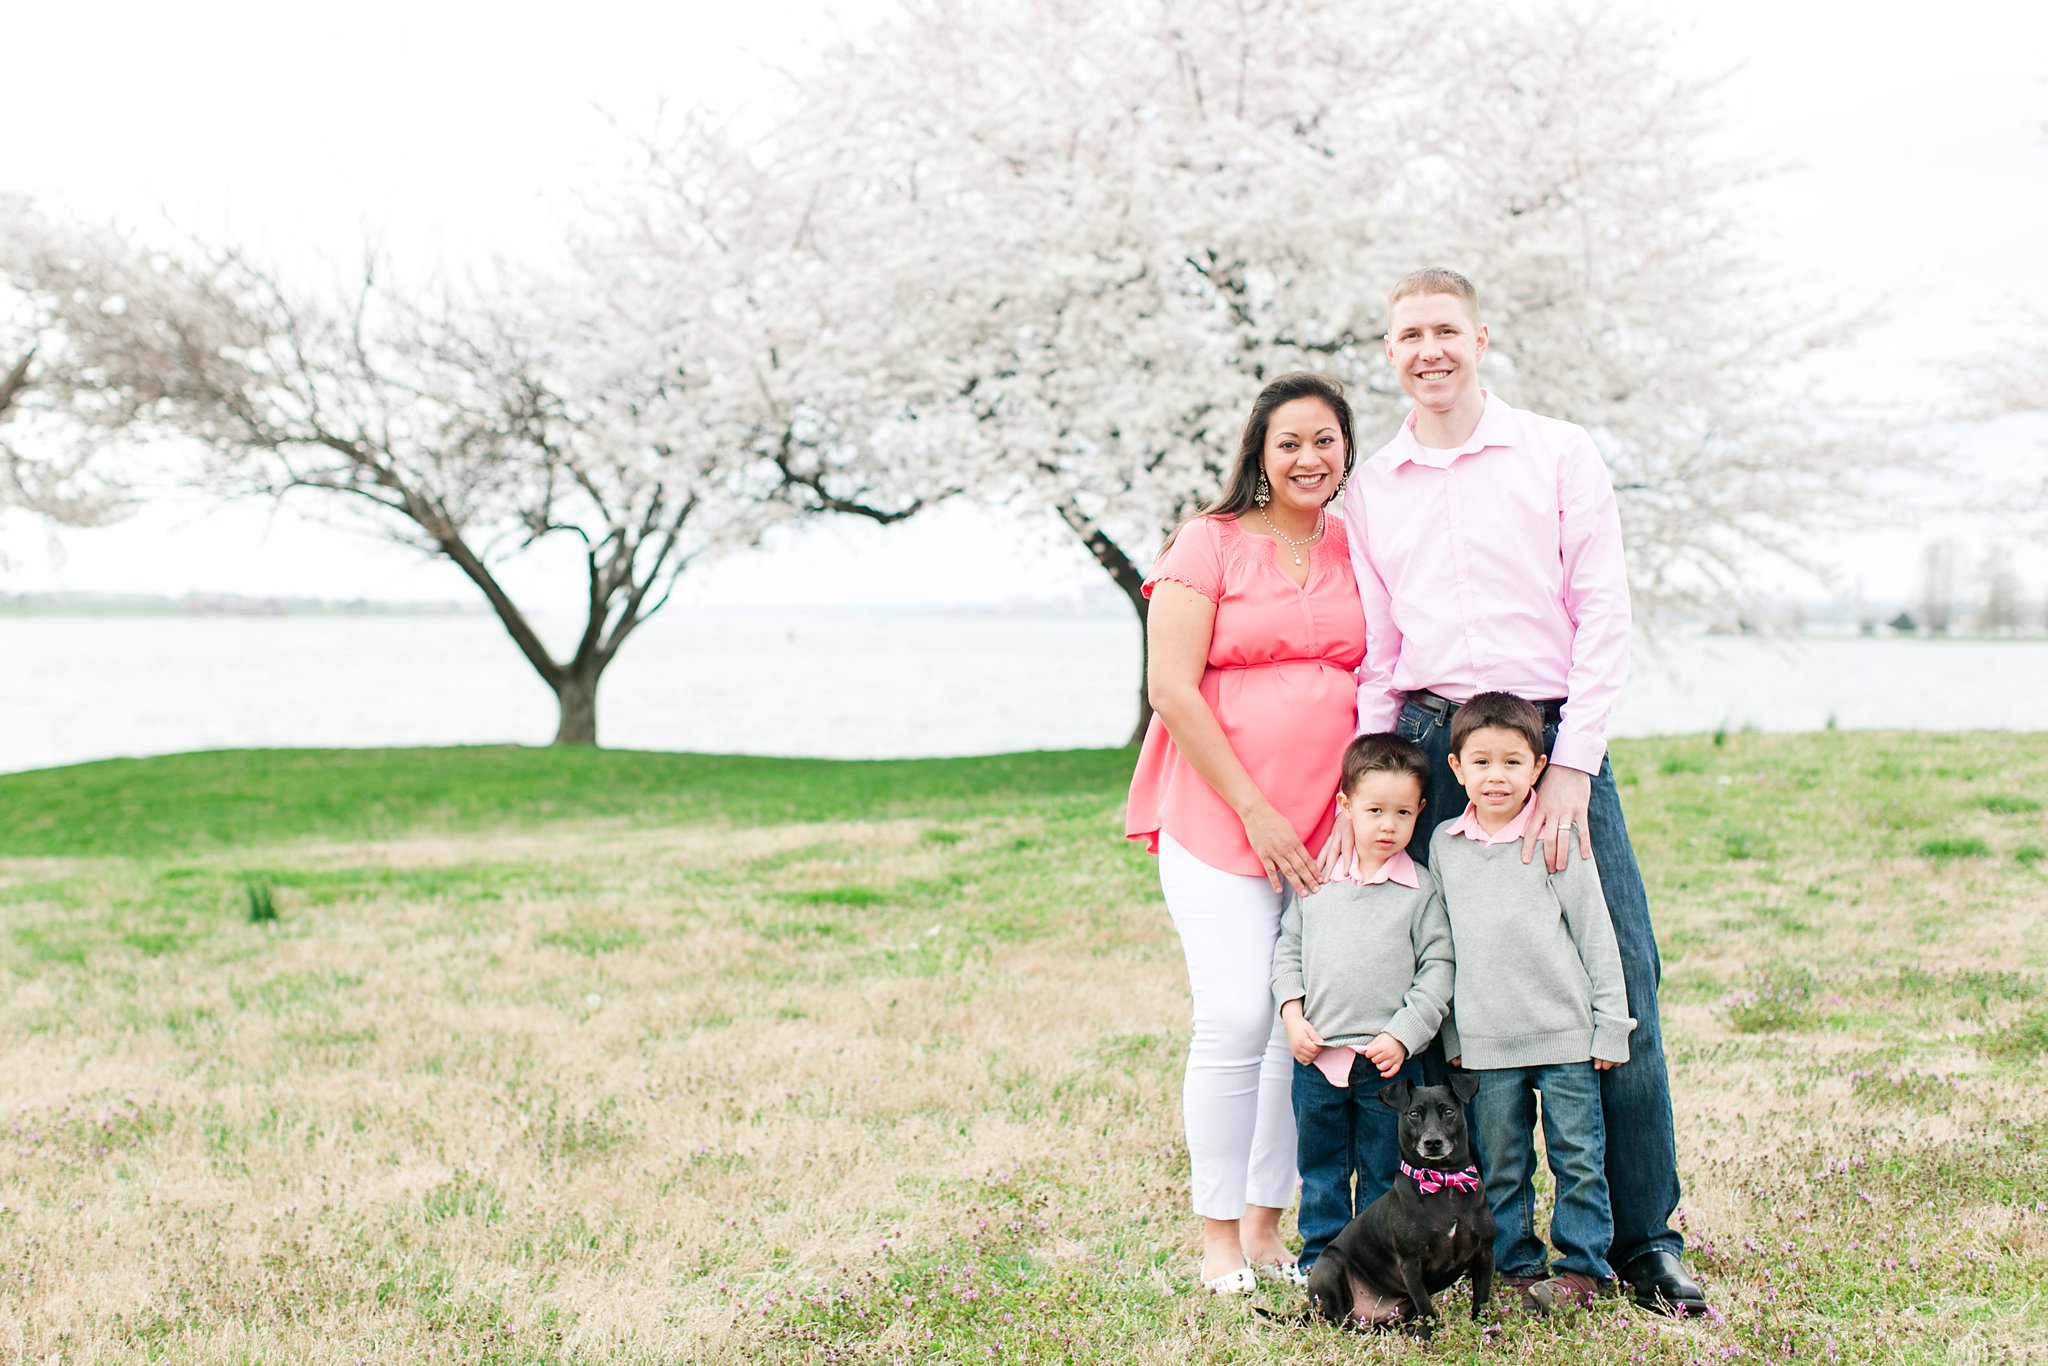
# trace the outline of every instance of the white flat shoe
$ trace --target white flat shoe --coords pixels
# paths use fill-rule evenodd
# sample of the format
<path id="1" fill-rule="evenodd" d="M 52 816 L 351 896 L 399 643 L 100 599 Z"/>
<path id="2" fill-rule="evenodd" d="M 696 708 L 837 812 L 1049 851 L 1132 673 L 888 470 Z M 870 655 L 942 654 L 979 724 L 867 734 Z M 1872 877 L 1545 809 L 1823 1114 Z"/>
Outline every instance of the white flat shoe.
<path id="1" fill-rule="evenodd" d="M 1275 1263 L 1259 1265 L 1256 1269 L 1256 1273 L 1284 1284 L 1296 1287 L 1305 1287 L 1308 1280 L 1308 1273 L 1300 1267 L 1298 1263 Z"/>
<path id="2" fill-rule="evenodd" d="M 1204 1280 L 1202 1285 L 1211 1295 L 1232 1296 L 1251 1294 L 1257 1289 L 1257 1275 L 1250 1266 L 1243 1266 L 1231 1272 Z"/>

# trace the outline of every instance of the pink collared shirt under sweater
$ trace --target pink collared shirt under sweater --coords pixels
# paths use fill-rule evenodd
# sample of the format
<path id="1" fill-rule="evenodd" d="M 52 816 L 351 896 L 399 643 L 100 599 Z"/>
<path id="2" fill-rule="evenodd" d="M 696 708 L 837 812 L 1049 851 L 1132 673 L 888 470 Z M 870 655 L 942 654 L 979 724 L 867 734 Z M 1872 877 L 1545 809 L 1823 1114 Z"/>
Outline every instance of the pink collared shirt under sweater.
<path id="1" fill-rule="evenodd" d="M 1535 810 L 1534 793 L 1532 789 L 1515 817 L 1498 831 L 1489 833 L 1479 823 L 1475 805 L 1469 802 L 1463 813 L 1450 823 L 1451 833 L 1465 836 L 1483 844 L 1493 845 L 1522 840 Z"/>
<path id="2" fill-rule="evenodd" d="M 1424 689 L 1461 703 L 1481 691 L 1504 690 L 1530 700 L 1567 699 L 1551 761 L 1596 773 L 1605 754 L 1607 725 L 1629 669 L 1630 604 L 1619 521 L 1609 473 L 1583 428 L 1517 409 L 1489 394 L 1472 437 L 1454 450 L 1432 451 L 1418 443 L 1413 411 L 1398 433 L 1352 476 L 1342 502 L 1366 625 L 1366 658 L 1359 668 L 1358 733 L 1393 730 L 1405 694 Z"/>

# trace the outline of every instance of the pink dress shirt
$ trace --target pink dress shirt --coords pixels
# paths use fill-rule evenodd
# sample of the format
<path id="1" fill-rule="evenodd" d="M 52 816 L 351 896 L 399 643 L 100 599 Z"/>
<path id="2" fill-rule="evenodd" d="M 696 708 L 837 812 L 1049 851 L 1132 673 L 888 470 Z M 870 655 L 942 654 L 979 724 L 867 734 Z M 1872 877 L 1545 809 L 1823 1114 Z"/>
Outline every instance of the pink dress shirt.
<path id="1" fill-rule="evenodd" d="M 1308 579 L 1297 587 L 1276 564 L 1277 542 L 1242 530 L 1232 517 L 1200 517 L 1187 523 L 1161 555 L 1143 589 L 1148 598 L 1161 578 L 1198 590 L 1217 605 L 1207 663 L 1199 687 L 1236 755 L 1260 791 L 1290 823 L 1313 854 L 1332 825 L 1342 751 L 1354 732 L 1355 670 L 1365 651 L 1364 628 L 1345 531 L 1339 518 L 1328 518 L 1324 539 L 1308 549 Z M 1129 793 L 1125 832 L 1156 854 L 1162 830 L 1210 867 L 1249 876 L 1265 876 L 1236 813 L 1190 765 L 1155 714 L 1145 737 Z"/>
<path id="2" fill-rule="evenodd" d="M 1474 806 L 1469 802 L 1464 812 L 1449 825 L 1452 833 L 1464 836 L 1483 844 L 1494 845 L 1520 841 L 1525 835 L 1535 808 L 1533 790 L 1515 817 L 1498 831 L 1490 834 L 1479 823 Z"/>
<path id="3" fill-rule="evenodd" d="M 1369 876 L 1361 876 L 1359 863 L 1354 852 L 1348 862 L 1336 869 L 1335 876 L 1345 877 L 1356 885 L 1363 886 L 1376 885 L 1391 881 L 1411 889 L 1418 889 L 1420 885 L 1418 869 L 1406 850 L 1396 850 Z"/>
<path id="4" fill-rule="evenodd" d="M 1489 394 L 1474 433 L 1454 452 L 1431 452 L 1416 441 L 1413 412 L 1395 437 L 1353 474 L 1342 502 L 1366 625 L 1367 653 L 1359 672 L 1358 732 L 1393 730 L 1405 694 L 1424 689 L 1459 703 L 1482 691 L 1503 690 L 1533 701 L 1566 699 L 1551 761 L 1596 773 L 1606 752 L 1606 727 L 1629 669 L 1630 605 L 1619 520 L 1608 471 L 1583 428 L 1514 408 Z"/>

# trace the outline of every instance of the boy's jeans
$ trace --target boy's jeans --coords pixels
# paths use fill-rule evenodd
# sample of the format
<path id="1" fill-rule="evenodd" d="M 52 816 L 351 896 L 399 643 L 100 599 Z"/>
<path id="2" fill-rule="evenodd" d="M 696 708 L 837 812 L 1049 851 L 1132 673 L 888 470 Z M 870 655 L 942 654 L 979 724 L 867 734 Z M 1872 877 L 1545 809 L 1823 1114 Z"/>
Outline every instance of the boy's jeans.
<path id="1" fill-rule="evenodd" d="M 1401 1077 L 1419 1084 L 1420 1070 L 1416 1059 L 1410 1057 L 1393 1077 L 1383 1079 L 1369 1059 L 1355 1056 L 1348 1089 L 1333 1086 L 1317 1067 L 1295 1061 L 1292 1094 L 1301 1185 L 1298 1225 L 1304 1241 L 1298 1264 L 1305 1271 L 1359 1211 L 1390 1189 L 1400 1160 L 1396 1112 L 1379 1099 L 1380 1089 Z"/>
<path id="2" fill-rule="evenodd" d="M 1560 1253 L 1558 1267 L 1604 1282 L 1615 1275 L 1607 1257 L 1614 1232 L 1606 1179 L 1600 1088 L 1590 1061 L 1568 1064 L 1478 1071 L 1479 1089 L 1471 1103 L 1486 1197 L 1496 1223 L 1494 1250 L 1496 1271 L 1503 1276 L 1541 1277 L 1547 1274 L 1545 1243 L 1535 1231 L 1533 1177 L 1535 1158 L 1532 1140 L 1539 1092 L 1548 1164 L 1555 1179 L 1556 1193 L 1549 1237 Z"/>
<path id="3" fill-rule="evenodd" d="M 1594 853 L 1624 969 L 1629 1010 L 1638 1023 L 1629 1040 L 1631 1062 L 1598 1074 L 1608 1139 L 1606 1165 L 1614 1227 L 1612 1261 L 1620 1267 L 1650 1249 L 1682 1254 L 1684 1240 L 1668 1223 L 1680 1200 L 1670 1092 L 1657 1007 L 1660 966 L 1646 895 L 1626 829 L 1610 763 L 1605 760 L 1592 780 L 1588 818 Z M 1431 763 L 1431 780 L 1408 852 L 1426 864 L 1429 840 L 1438 822 L 1458 816 L 1468 800 L 1448 769 L 1448 723 L 1422 707 L 1404 705 L 1397 724 L 1398 733 L 1422 746 Z M 1441 1065 L 1440 1050 L 1434 1045 L 1423 1056 L 1426 1073 Z M 1555 726 L 1545 726 L 1546 749 L 1555 741 Z"/>

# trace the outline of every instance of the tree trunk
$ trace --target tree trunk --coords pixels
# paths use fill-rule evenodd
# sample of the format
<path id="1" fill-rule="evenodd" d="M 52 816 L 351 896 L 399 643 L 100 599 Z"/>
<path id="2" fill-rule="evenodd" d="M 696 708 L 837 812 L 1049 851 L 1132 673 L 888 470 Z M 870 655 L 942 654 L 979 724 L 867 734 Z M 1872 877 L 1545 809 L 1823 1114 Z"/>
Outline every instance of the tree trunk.
<path id="1" fill-rule="evenodd" d="M 1057 504 L 1058 513 L 1074 532 L 1088 551 L 1132 604 L 1140 625 L 1140 663 L 1137 694 L 1137 721 L 1127 745 L 1141 744 L 1152 716 L 1148 690 L 1149 642 L 1146 635 L 1149 603 L 1142 590 L 1143 575 L 1125 552 L 1091 519 L 1069 500 Z"/>
<path id="2" fill-rule="evenodd" d="M 552 742 L 555 746 L 572 745 L 596 746 L 597 742 L 597 716 L 596 709 L 597 689 L 601 674 L 598 670 L 583 671 L 569 670 L 562 673 L 555 685 L 560 711 L 558 730 Z"/>
<path id="3" fill-rule="evenodd" d="M 1149 638 L 1148 629 L 1149 600 L 1140 592 L 1129 594 L 1140 624 L 1140 666 L 1138 686 L 1138 708 L 1136 726 L 1126 745 L 1133 746 L 1141 744 L 1154 714 L 1149 699 Z"/>

